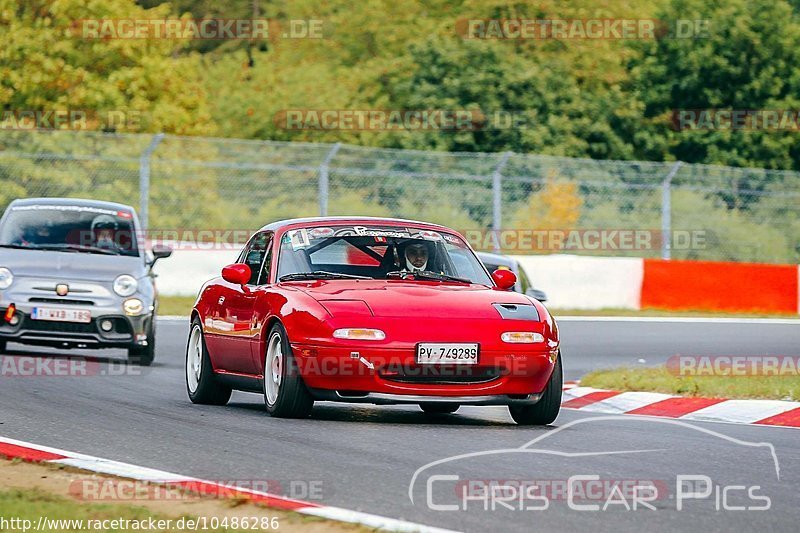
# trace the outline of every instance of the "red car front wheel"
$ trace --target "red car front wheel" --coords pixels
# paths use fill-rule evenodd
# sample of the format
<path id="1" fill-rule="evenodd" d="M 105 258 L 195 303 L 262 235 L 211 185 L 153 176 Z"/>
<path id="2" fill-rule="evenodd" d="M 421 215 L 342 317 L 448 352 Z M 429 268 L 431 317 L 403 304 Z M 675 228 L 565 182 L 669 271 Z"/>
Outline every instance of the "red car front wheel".
<path id="1" fill-rule="evenodd" d="M 509 405 L 509 411 L 514 421 L 521 425 L 546 425 L 552 423 L 557 417 L 559 413 L 561 404 L 563 383 L 562 378 L 562 374 L 561 357 L 560 352 L 555 367 L 547 385 L 539 401 L 532 405 Z"/>
<path id="2" fill-rule="evenodd" d="M 266 409 L 271 416 L 283 418 L 304 418 L 309 415 L 313 407 L 314 401 L 303 382 L 285 330 L 280 323 L 276 323 L 270 330 L 267 340 L 264 371 L 264 394 Z"/>

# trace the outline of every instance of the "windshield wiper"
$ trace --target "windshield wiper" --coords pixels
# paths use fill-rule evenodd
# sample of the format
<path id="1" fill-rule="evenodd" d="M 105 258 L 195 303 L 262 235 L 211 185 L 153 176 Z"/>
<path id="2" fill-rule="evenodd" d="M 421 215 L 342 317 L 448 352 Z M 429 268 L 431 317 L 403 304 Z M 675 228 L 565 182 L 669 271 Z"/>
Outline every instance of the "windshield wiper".
<path id="1" fill-rule="evenodd" d="M 283 282 L 288 281 L 309 280 L 316 279 L 359 279 L 368 280 L 375 279 L 370 277 L 323 271 L 314 271 L 310 272 L 306 272 L 289 274 L 279 277 L 279 281 Z"/>
<path id="2" fill-rule="evenodd" d="M 409 278 L 426 280 L 447 281 L 457 282 L 461 283 L 472 284 L 471 280 L 430 271 L 424 270 L 426 271 L 391 271 L 386 274 L 387 279 L 388 278 L 410 279 Z"/>
<path id="3" fill-rule="evenodd" d="M 84 245 L 66 244 L 52 244 L 48 245 L 36 245 L 34 249 L 60 251 L 68 251 L 103 254 L 108 255 L 120 255 L 120 252 L 97 247 Z"/>
<path id="4" fill-rule="evenodd" d="M 24 249 L 33 249 L 37 248 L 37 247 L 33 245 L 11 244 L 0 244 L 0 248 Z"/>

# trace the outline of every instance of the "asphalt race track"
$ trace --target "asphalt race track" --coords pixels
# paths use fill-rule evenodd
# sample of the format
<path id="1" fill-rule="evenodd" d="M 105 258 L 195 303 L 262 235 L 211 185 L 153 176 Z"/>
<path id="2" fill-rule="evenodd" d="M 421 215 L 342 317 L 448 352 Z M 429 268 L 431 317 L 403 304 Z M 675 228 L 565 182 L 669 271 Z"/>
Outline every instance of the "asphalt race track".
<path id="1" fill-rule="evenodd" d="M 417 407 L 383 407 L 319 404 L 309 420 L 284 420 L 267 417 L 260 395 L 236 393 L 227 407 L 193 406 L 186 397 L 183 363 L 188 323 L 162 320 L 158 324 L 157 363 L 150 369 L 130 368 L 119 362 L 122 352 L 69 352 L 103 357 L 93 376 L 0 377 L 0 435 L 31 442 L 208 479 L 245 483 L 267 481 L 290 496 L 446 528 L 470 531 L 595 530 L 606 531 L 727 531 L 731 530 L 796 531 L 800 518 L 800 430 L 710 423 L 677 424 L 635 416 L 608 418 L 565 409 L 552 428 L 532 429 L 515 426 L 504 408 L 463 408 L 455 415 L 426 416 Z M 583 319 L 560 322 L 566 379 L 576 379 L 590 369 L 627 364 L 659 364 L 671 355 L 800 354 L 799 324 L 624 321 L 594 321 Z M 659 487 L 659 497 L 630 511 L 610 490 L 573 499 L 573 506 L 599 504 L 601 510 L 572 509 L 562 487 L 568 478 L 578 475 L 599 475 L 601 479 Z M 496 499 L 466 501 L 467 510 L 438 510 L 427 505 L 464 505 L 460 490 L 467 485 L 478 491 L 493 480 L 533 480 L 550 488 L 538 500 L 504 492 Z M 691 475 L 697 484 L 683 486 L 680 511 L 676 475 Z M 36 355 L 36 349 L 9 344 L 12 355 Z M 463 457 L 414 472 L 434 461 L 472 453 Z M 707 496 L 688 499 L 691 491 Z M 591 486 L 576 480 L 577 488 Z M 633 498 L 622 497 L 629 508 Z"/>

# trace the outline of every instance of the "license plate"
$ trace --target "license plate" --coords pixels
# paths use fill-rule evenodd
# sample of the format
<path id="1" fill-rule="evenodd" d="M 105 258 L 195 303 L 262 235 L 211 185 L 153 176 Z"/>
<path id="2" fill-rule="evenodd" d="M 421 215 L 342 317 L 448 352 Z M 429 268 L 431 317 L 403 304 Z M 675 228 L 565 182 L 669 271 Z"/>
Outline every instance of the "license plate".
<path id="1" fill-rule="evenodd" d="M 72 309 L 60 309 L 36 307 L 32 309 L 31 318 L 37 320 L 86 323 L 91 322 L 91 311 Z"/>
<path id="2" fill-rule="evenodd" d="M 418 364 L 478 364 L 479 346 L 477 343 L 445 343 L 441 344 L 431 343 L 421 343 L 417 345 L 416 354 L 416 359 Z"/>

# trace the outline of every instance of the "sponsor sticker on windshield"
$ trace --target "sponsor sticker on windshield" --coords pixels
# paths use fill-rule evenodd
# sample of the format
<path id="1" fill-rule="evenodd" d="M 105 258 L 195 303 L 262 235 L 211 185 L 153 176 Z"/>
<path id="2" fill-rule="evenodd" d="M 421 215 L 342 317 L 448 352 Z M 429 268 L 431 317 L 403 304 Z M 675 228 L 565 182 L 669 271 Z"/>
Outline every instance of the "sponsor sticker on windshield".
<path id="1" fill-rule="evenodd" d="M 352 229 L 353 235 L 360 236 L 386 237 L 403 238 L 407 238 L 411 236 L 407 231 L 399 230 L 371 228 L 360 226 L 354 226 Z"/>
<path id="2" fill-rule="evenodd" d="M 307 228 L 295 230 L 288 232 L 289 240 L 293 250 L 295 251 L 309 247 L 311 244 Z"/>
<path id="3" fill-rule="evenodd" d="M 463 241 L 457 237 L 455 236 L 444 233 L 440 235 L 448 242 L 458 245 L 463 246 Z"/>
<path id="4" fill-rule="evenodd" d="M 332 237 L 334 234 L 334 229 L 327 227 L 322 227 L 318 228 L 312 228 L 308 230 L 308 236 L 312 239 L 318 239 Z"/>
<path id="5" fill-rule="evenodd" d="M 437 241 L 442 240 L 442 235 L 437 232 L 433 231 L 425 230 L 421 230 L 416 237 L 428 240 L 432 240 Z"/>

